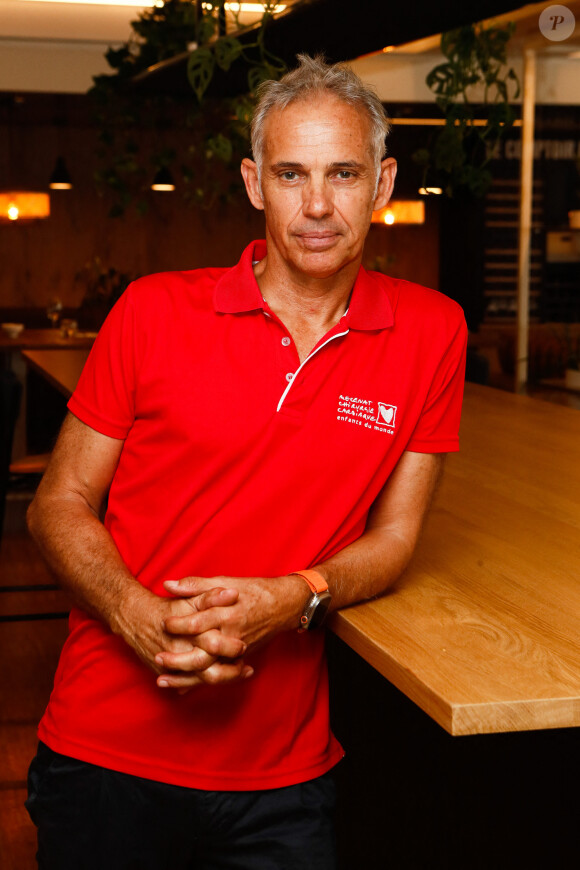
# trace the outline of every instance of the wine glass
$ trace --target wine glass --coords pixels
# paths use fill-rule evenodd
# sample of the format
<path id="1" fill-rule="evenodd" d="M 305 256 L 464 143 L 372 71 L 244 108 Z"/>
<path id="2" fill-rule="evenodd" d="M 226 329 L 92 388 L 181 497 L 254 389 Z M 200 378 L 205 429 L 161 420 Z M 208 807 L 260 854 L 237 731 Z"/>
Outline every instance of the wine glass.
<path id="1" fill-rule="evenodd" d="M 51 322 L 53 328 L 56 328 L 63 308 L 62 301 L 58 297 L 54 297 L 49 300 L 46 308 L 46 312 L 48 317 Z"/>

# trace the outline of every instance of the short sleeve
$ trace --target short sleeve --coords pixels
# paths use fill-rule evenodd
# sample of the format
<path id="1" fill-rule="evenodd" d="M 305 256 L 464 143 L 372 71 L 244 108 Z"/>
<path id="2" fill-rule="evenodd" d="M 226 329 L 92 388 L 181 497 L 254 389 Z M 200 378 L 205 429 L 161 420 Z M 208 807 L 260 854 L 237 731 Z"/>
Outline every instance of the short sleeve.
<path id="1" fill-rule="evenodd" d="M 75 391 L 68 403 L 69 410 L 83 422 L 97 431 L 112 438 L 125 439 L 134 421 L 135 409 L 136 376 L 139 364 L 138 335 L 135 320 L 135 307 L 132 302 L 131 286 L 125 292 L 108 316 L 96 339 Z"/>
<path id="2" fill-rule="evenodd" d="M 455 316 L 453 320 L 454 329 L 447 331 L 447 342 L 439 361 L 435 366 L 425 403 L 407 449 L 416 452 L 453 452 L 459 450 L 459 430 L 465 379 L 465 366 L 467 339 L 467 330 L 463 314 L 459 306 L 455 306 Z"/>

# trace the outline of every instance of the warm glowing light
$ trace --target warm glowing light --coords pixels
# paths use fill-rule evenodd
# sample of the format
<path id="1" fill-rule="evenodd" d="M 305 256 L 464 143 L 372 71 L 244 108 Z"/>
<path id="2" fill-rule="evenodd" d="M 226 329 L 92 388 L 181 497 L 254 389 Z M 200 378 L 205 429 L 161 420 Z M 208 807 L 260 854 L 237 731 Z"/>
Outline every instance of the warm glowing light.
<path id="1" fill-rule="evenodd" d="M 425 206 L 423 200 L 412 200 L 408 201 L 398 200 L 392 200 L 386 208 L 373 212 L 372 219 L 372 223 L 377 223 L 390 225 L 395 224 L 423 224 L 425 221 Z"/>
<path id="2" fill-rule="evenodd" d="M 30 220 L 48 218 L 50 215 L 50 201 L 48 193 L 23 191 L 8 191 L 4 192 L 0 192 L 0 221 L 7 221 Z"/>
<path id="3" fill-rule="evenodd" d="M 170 192 L 175 191 L 175 183 L 171 173 L 167 167 L 162 167 L 157 172 L 150 187 L 153 191 Z"/>
<path id="4" fill-rule="evenodd" d="M 164 0 L 25 0 L 25 2 L 35 2 L 66 3 L 74 5 L 90 5 L 119 6 L 147 8 L 154 7 L 162 7 L 164 4 Z M 225 10 L 234 14 L 249 13 L 263 14 L 265 10 L 265 3 L 239 2 L 225 2 Z M 285 4 L 277 4 L 269 7 L 270 11 L 274 13 L 278 13 L 283 11 L 287 8 Z M 202 4 L 206 9 L 218 8 L 212 4 L 207 3 Z"/>
<path id="5" fill-rule="evenodd" d="M 418 193 L 424 196 L 429 195 L 443 195 L 443 189 L 439 187 L 422 187 L 418 189 Z"/>
<path id="6" fill-rule="evenodd" d="M 266 4 L 262 3 L 242 2 L 227 2 L 224 4 L 225 10 L 237 14 L 241 12 L 244 13 L 255 13 L 262 14 L 264 13 Z M 277 4 L 269 7 L 271 12 L 278 13 L 285 10 L 286 6 L 283 4 Z M 211 3 L 202 3 L 202 6 L 207 9 L 213 8 Z"/>
<path id="7" fill-rule="evenodd" d="M 234 13 L 241 12 L 264 13 L 265 4 L 261 3 L 241 2 L 225 2 L 225 9 Z M 285 10 L 286 6 L 282 4 L 277 4 L 271 8 L 271 11 L 277 13 Z"/>
<path id="8" fill-rule="evenodd" d="M 70 190 L 73 186 L 64 158 L 60 155 L 56 161 L 54 169 L 49 182 L 49 188 L 56 190 Z"/>

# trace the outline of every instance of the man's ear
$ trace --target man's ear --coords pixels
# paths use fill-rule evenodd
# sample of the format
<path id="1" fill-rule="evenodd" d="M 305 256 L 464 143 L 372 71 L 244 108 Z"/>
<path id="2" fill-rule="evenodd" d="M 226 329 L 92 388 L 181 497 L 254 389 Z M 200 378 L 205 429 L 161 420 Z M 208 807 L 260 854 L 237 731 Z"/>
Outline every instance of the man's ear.
<path id="1" fill-rule="evenodd" d="M 384 159 L 381 163 L 381 168 L 377 193 L 373 206 L 373 211 L 377 211 L 385 207 L 388 203 L 392 195 L 397 169 L 397 163 L 395 159 L 390 157 Z"/>
<path id="2" fill-rule="evenodd" d="M 243 177 L 248 196 L 253 206 L 260 210 L 264 210 L 264 206 L 258 177 L 258 171 L 256 163 L 248 158 L 243 158 L 241 165 L 241 173 Z"/>

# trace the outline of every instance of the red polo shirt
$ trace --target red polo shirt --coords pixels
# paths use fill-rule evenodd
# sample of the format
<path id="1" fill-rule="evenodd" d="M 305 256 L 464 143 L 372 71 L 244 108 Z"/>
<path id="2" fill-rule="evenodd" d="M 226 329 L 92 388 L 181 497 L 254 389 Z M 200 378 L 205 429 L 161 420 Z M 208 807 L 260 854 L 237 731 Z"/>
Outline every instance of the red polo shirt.
<path id="1" fill-rule="evenodd" d="M 436 452 L 457 450 L 466 332 L 461 309 L 447 297 L 416 285 L 360 270 L 347 312 L 301 365 L 291 335 L 263 301 L 253 274 L 252 262 L 265 256 L 265 242 L 250 245 L 235 268 L 160 274 L 138 280 L 126 291 L 102 329 L 69 407 L 73 414 L 99 432 L 125 441 L 111 489 L 105 522 L 129 570 L 148 588 L 164 596 L 163 581 L 188 576 L 280 576 L 295 568 L 313 566 L 354 541 L 363 532 L 368 511 L 403 451 Z M 322 633 L 285 633 L 252 656 L 256 676 L 242 684 L 200 687 L 183 696 L 156 686 L 155 677 L 121 641 L 96 620 L 74 609 L 50 704 L 40 726 L 40 738 L 58 752 L 139 776 L 202 789 L 257 789 L 283 786 L 312 778 L 328 770 L 340 758 L 342 750 L 329 731 Z"/>

